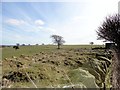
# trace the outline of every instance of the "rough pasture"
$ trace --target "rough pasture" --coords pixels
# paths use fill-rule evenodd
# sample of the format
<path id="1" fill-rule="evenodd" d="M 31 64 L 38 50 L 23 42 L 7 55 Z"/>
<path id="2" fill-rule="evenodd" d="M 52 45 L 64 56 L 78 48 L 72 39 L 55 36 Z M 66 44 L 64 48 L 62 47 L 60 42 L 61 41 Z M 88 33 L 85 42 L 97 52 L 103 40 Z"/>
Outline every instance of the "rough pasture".
<path id="1" fill-rule="evenodd" d="M 36 85 L 36 86 L 41 88 L 42 87 L 68 87 L 66 86 L 73 87 L 84 87 L 91 88 L 104 87 L 102 83 L 106 83 L 106 87 L 110 87 L 111 83 L 110 81 L 109 83 L 110 71 L 111 70 L 107 70 L 110 68 L 110 62 L 111 64 L 110 57 L 112 55 L 106 54 L 104 50 L 92 50 L 90 46 L 63 46 L 62 49 L 58 50 L 57 50 L 55 46 L 26 46 L 24 47 L 20 47 L 20 49 L 16 51 L 15 50 L 15 54 L 7 55 L 11 49 L 12 48 L 5 48 L 5 52 L 3 48 L 3 55 L 5 55 L 2 61 L 3 65 L 3 78 L 5 78 L 11 82 L 11 87 L 34 87 L 34 86 L 30 81 L 26 74 L 27 72 L 31 79 Z M 104 54 L 104 57 L 100 55 Z M 109 55 L 109 59 L 107 58 Z M 92 46 L 92 47 L 96 47 L 94 46 Z M 91 84 L 88 83 L 90 82 Z M 107 76 L 107 80 L 106 78 Z"/>

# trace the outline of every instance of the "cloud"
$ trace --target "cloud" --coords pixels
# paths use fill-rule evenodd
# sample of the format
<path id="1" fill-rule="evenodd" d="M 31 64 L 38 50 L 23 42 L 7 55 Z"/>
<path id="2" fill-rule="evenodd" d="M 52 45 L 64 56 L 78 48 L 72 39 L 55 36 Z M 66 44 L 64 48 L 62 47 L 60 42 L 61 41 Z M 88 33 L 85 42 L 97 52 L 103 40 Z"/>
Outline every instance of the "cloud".
<path id="1" fill-rule="evenodd" d="M 55 33 L 56 31 L 55 29 L 49 27 L 41 27 L 40 25 L 39 27 L 36 28 L 39 28 L 37 29 L 38 31 L 44 31 L 44 32 L 48 32 L 48 33 Z M 38 29 L 39 29 L 39 30 Z"/>
<path id="2" fill-rule="evenodd" d="M 50 27 L 46 28 L 47 31 L 52 32 L 56 32 L 56 30 L 52 28 L 48 28 Z"/>
<path id="3" fill-rule="evenodd" d="M 38 29 L 43 29 L 45 27 L 41 26 L 38 26 Z"/>
<path id="4" fill-rule="evenodd" d="M 72 18 L 73 22 L 77 22 L 81 20 L 82 19 L 84 19 L 80 16 L 76 16 Z"/>
<path id="5" fill-rule="evenodd" d="M 35 23 L 35 25 L 40 26 L 42 26 L 46 23 L 44 21 L 40 20 L 36 20 Z"/>
<path id="6" fill-rule="evenodd" d="M 6 23 L 13 25 L 17 25 L 16 26 L 27 24 L 28 23 L 23 20 L 13 19 L 9 19 L 5 21 L 7 22 Z"/>

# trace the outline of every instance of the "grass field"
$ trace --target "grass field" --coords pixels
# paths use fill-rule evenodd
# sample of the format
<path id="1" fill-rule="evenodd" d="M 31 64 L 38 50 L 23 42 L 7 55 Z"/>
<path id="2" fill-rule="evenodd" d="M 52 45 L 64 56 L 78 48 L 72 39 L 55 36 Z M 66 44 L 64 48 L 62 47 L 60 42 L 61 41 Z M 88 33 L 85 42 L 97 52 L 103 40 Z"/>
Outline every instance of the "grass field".
<path id="1" fill-rule="evenodd" d="M 39 53 L 41 51 L 49 52 L 50 51 L 58 51 L 57 48 L 57 46 L 55 45 L 42 45 L 44 46 L 40 45 L 42 46 L 20 46 L 20 49 L 16 50 L 12 48 L 14 47 L 9 47 L 3 48 L 2 53 L 2 58 L 5 59 L 3 58 L 8 58 L 14 56 L 20 56 L 22 54 L 28 55 L 32 55 L 36 53 Z M 87 49 L 93 47 L 97 47 L 102 46 L 104 45 L 63 45 L 60 50 L 72 49 L 87 48 Z"/>
<path id="2" fill-rule="evenodd" d="M 102 83 L 106 83 L 106 87 L 110 89 L 111 83 L 109 79 L 110 79 L 110 69 L 109 69 L 111 64 L 110 57 L 111 55 L 106 54 L 104 50 L 93 50 L 90 48 L 97 47 L 104 47 L 101 45 L 63 45 L 59 51 L 55 45 L 46 45 L 42 46 L 20 46 L 20 49 L 16 50 L 11 47 L 6 47 L 2 49 L 3 51 L 2 57 L 3 69 L 2 68 L 3 73 L 3 77 L 8 79 L 10 82 L 5 86 L 9 86 L 13 88 L 16 87 L 26 87 L 31 88 L 35 87 L 34 84 L 38 87 L 41 88 L 52 88 L 50 87 L 59 88 L 59 87 L 66 88 L 70 87 L 79 88 L 93 88 L 104 87 Z M 27 75 L 28 73 L 29 77 Z"/>

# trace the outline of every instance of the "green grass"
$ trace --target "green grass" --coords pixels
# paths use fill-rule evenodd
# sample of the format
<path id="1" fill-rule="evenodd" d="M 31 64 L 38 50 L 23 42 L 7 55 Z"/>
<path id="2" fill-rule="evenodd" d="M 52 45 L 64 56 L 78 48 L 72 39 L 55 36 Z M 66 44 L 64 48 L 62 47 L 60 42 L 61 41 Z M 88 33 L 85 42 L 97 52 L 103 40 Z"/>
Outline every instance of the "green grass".
<path id="1" fill-rule="evenodd" d="M 2 58 L 5 59 L 3 58 L 8 58 L 14 56 L 20 56 L 21 54 L 28 55 L 32 55 L 36 53 L 38 53 L 42 51 L 47 51 L 55 49 L 53 47 L 55 46 L 48 46 L 50 47 L 46 46 L 20 46 L 20 49 L 16 50 L 14 48 L 10 47 L 3 48 L 2 53 Z"/>
<path id="2" fill-rule="evenodd" d="M 32 78 L 35 78 L 33 80 L 37 86 L 41 88 L 48 87 L 50 88 L 51 86 L 56 87 L 60 86 L 61 87 L 65 86 L 66 85 L 71 85 L 70 81 L 67 79 L 66 74 L 67 74 L 70 79 L 72 83 L 76 85 L 76 87 L 80 87 L 83 85 L 89 88 L 97 87 L 96 83 L 95 85 L 95 80 L 99 78 L 96 77 L 99 77 L 95 72 L 94 68 L 91 67 L 91 63 L 94 65 L 99 65 L 100 62 L 101 61 L 96 58 L 96 53 L 103 53 L 103 51 L 99 50 L 92 50 L 92 52 L 90 51 L 91 49 L 91 47 L 102 47 L 102 45 L 64 45 L 60 47 L 62 48 L 58 50 L 56 45 L 45 45 L 43 46 L 20 46 L 20 49 L 16 50 L 11 47 L 9 47 L 3 48 L 3 70 L 3 74 L 5 75 L 9 75 L 9 72 L 20 72 L 23 74 L 25 74 L 25 70 Z M 30 83 L 32 82 L 15 82 L 12 87 L 35 87 Z M 26 67 L 23 71 L 23 68 L 19 67 L 18 69 L 17 65 L 20 63 L 21 63 Z M 11 57 L 13 56 L 17 57 L 15 58 Z M 19 79 L 22 77 L 18 77 Z M 4 59 L 4 58 L 8 58 L 6 59 Z"/>
<path id="3" fill-rule="evenodd" d="M 99 47 L 100 46 L 100 47 L 104 45 L 92 45 L 93 46 L 89 45 L 65 45 L 61 46 L 61 48 L 62 49 L 58 50 L 56 45 L 47 45 L 41 46 L 43 45 L 39 46 L 20 46 L 20 49 L 16 50 L 12 47 L 6 47 L 2 49 L 2 58 L 4 59 L 5 58 L 9 58 L 13 56 L 16 56 L 17 57 L 21 55 L 22 54 L 27 55 L 31 55 L 44 51 L 45 52 L 49 52 L 54 51 L 52 52 L 57 51 L 69 49 L 75 49 L 84 48 L 88 48 L 86 49 L 93 47 Z"/>

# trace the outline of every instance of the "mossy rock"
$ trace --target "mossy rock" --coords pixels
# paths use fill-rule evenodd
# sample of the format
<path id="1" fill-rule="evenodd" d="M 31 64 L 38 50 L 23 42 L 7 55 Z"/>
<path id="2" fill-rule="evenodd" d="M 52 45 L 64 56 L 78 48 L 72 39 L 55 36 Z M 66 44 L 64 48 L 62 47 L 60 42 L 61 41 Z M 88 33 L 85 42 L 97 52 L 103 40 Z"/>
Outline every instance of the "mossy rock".
<path id="1" fill-rule="evenodd" d="M 68 72 L 68 75 L 72 83 L 75 84 L 73 83 L 78 83 L 79 82 L 80 83 L 79 87 L 83 86 L 83 85 L 87 87 L 85 88 L 98 88 L 97 84 L 95 82 L 95 77 L 86 70 L 82 69 L 83 68 L 79 68 Z"/>

